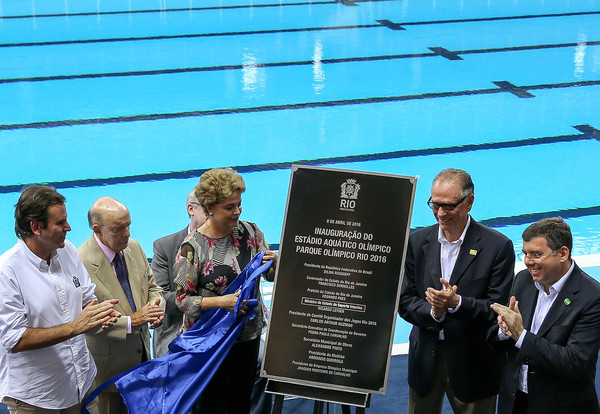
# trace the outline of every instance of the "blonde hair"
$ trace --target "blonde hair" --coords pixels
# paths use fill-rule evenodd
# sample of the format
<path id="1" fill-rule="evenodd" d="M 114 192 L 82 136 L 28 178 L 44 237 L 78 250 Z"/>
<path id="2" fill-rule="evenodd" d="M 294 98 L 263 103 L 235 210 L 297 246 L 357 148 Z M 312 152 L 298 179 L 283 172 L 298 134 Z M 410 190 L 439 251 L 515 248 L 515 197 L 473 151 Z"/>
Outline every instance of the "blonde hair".
<path id="1" fill-rule="evenodd" d="M 210 207 L 228 198 L 232 193 L 237 192 L 243 193 L 246 189 L 244 181 L 240 174 L 231 168 L 215 168 L 203 173 L 195 190 L 195 194 L 206 215 L 208 215 L 207 207 Z"/>

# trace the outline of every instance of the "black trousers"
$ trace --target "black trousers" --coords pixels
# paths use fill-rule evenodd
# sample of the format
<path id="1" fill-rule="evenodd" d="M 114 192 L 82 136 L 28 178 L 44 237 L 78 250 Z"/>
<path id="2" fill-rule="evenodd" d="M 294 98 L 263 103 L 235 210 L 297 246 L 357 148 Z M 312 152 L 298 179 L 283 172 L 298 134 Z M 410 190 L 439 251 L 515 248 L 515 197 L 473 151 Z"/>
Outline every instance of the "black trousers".
<path id="1" fill-rule="evenodd" d="M 256 376 L 256 370 L 260 341 L 260 337 L 250 341 L 235 343 L 216 373 L 203 392 L 199 400 L 192 409 L 193 414 L 207 413 L 214 414 L 249 414 L 251 407 L 251 395 Z"/>
<path id="2" fill-rule="evenodd" d="M 515 402 L 513 408 L 513 414 L 526 414 L 527 412 L 528 398 L 527 394 L 520 391 L 517 391 L 515 397 Z"/>

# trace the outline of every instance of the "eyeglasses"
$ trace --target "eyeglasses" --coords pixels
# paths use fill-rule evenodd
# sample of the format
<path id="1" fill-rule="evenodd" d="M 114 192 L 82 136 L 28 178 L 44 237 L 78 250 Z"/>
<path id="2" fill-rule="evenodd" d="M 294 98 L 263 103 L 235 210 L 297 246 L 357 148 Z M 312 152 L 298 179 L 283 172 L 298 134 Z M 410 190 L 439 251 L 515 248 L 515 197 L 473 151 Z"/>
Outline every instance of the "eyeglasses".
<path id="1" fill-rule="evenodd" d="M 457 202 L 455 203 L 438 203 L 431 200 L 431 196 L 427 202 L 427 204 L 432 210 L 436 211 L 441 207 L 444 211 L 448 212 L 452 211 L 466 199 L 470 194 L 465 196 Z"/>
<path id="2" fill-rule="evenodd" d="M 535 252 L 530 254 L 526 254 L 525 252 L 522 252 L 518 254 L 519 259 L 525 262 L 526 258 L 536 263 L 539 263 L 542 259 L 544 257 L 551 253 L 554 253 L 551 251 L 548 252 L 544 253 Z"/>

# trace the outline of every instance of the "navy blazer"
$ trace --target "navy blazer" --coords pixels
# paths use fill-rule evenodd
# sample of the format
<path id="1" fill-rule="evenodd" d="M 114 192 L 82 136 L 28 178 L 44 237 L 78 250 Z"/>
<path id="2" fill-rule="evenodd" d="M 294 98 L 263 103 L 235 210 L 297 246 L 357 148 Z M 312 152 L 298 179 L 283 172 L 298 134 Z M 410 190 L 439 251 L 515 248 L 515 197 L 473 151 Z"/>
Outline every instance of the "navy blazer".
<path id="1" fill-rule="evenodd" d="M 494 352 L 486 342 L 487 332 L 496 320 L 496 313 L 489 307 L 493 302 L 507 303 L 513 278 L 515 256 L 512 242 L 502 234 L 484 226 L 472 219 L 468 229 L 449 282 L 458 286 L 457 293 L 463 298 L 460 308 L 454 313 L 446 312 L 444 320 L 438 324 L 431 316 L 431 305 L 425 300 L 425 292 L 428 287 L 441 288 L 441 266 L 437 224 L 415 232 L 409 238 L 403 283 L 399 307 L 399 315 L 413 325 L 410 335 L 408 363 L 408 384 L 418 395 L 425 396 L 430 391 L 433 382 L 435 354 L 440 330 L 444 330 L 448 377 L 454 394 L 462 401 L 469 402 L 492 396 L 498 393 L 505 356 Z"/>
<path id="2" fill-rule="evenodd" d="M 509 360 L 506 366 L 499 398 L 498 414 L 512 414 L 519 378 L 519 371 L 522 364 L 528 364 L 528 413 L 537 414 L 595 414 L 600 413 L 595 387 L 596 364 L 600 347 L 600 284 L 576 266 L 552 305 L 537 334 L 529 332 L 538 297 L 538 291 L 528 270 L 521 271 L 515 278 L 511 293 L 519 303 L 519 310 L 523 319 L 523 325 L 527 332 L 520 349 L 514 346 L 516 341 L 510 339 L 498 341 L 498 324 L 490 328 L 490 338 L 499 349 L 508 351 Z"/>

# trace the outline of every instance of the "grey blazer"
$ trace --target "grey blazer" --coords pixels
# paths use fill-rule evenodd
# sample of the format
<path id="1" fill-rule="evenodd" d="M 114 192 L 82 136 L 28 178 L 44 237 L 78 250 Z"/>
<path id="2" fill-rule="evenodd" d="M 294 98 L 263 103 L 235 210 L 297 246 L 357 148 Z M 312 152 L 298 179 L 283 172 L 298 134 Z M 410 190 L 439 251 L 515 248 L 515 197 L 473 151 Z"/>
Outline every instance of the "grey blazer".
<path id="1" fill-rule="evenodd" d="M 178 335 L 183 322 L 183 315 L 175 303 L 176 292 L 174 267 L 176 255 L 183 241 L 188 233 L 188 226 L 185 229 L 159 239 L 154 242 L 153 247 L 154 256 L 152 260 L 151 267 L 157 283 L 162 289 L 166 304 L 165 317 L 162 325 L 155 329 L 153 335 L 154 357 L 163 356 L 168 350 L 168 346 L 173 339 Z"/>

